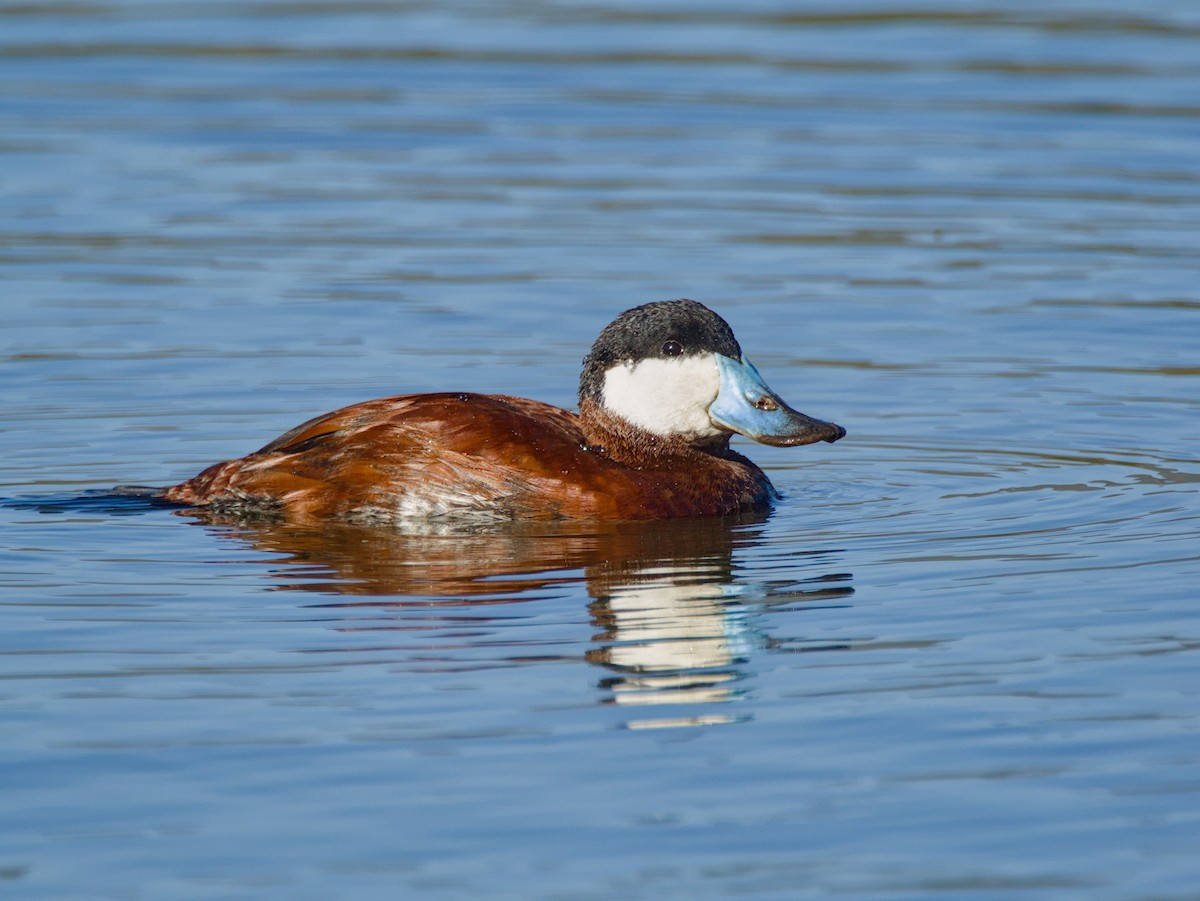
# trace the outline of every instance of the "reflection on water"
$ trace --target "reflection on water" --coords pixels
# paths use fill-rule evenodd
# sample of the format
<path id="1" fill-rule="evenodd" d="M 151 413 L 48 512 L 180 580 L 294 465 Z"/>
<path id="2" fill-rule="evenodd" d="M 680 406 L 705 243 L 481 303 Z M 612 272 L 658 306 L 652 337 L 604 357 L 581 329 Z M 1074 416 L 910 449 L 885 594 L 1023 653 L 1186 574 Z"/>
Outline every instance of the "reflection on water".
<path id="1" fill-rule="evenodd" d="M 705 571 L 700 564 L 693 567 L 650 567 L 630 574 L 629 580 L 612 582 L 602 594 L 592 591 L 595 599 L 590 608 L 594 622 L 604 630 L 597 636 L 600 646 L 588 652 L 587 659 L 618 673 L 603 680 L 615 703 L 633 706 L 688 702 L 709 703 L 729 701 L 735 697 L 735 685 L 745 675 L 737 668 L 747 660 L 755 642 L 743 606 L 731 601 L 728 572 Z M 640 725 L 685 725 L 732 721 L 730 714 L 699 718 L 642 720 Z"/>
<path id="2" fill-rule="evenodd" d="M 710 704 L 736 700 L 743 666 L 753 648 L 770 640 L 754 632 L 752 609 L 757 604 L 825 600 L 851 595 L 850 575 L 830 572 L 808 580 L 803 586 L 745 585 L 736 576 L 735 550 L 760 544 L 764 519 L 752 516 L 648 523 L 518 524 L 490 530 L 464 532 L 439 529 L 424 534 L 333 523 L 319 529 L 282 522 L 253 522 L 192 510 L 185 514 L 222 535 L 281 557 L 273 575 L 282 589 L 351 596 L 355 599 L 316 605 L 326 609 L 392 611 L 398 622 L 372 625 L 373 631 L 406 630 L 405 611 L 420 610 L 428 629 L 430 609 L 446 609 L 446 622 L 461 624 L 463 609 L 536 602 L 566 583 L 582 582 L 592 600 L 588 612 L 598 632 L 584 658 L 609 672 L 598 683 L 612 703 L 623 705 Z M 629 721 L 630 728 L 702 725 L 733 722 L 738 716 L 707 713 Z M 362 626 L 353 616 L 334 627 L 354 631 Z M 486 626 L 488 616 L 473 617 L 475 626 Z M 443 664 L 451 668 L 462 663 L 448 658 Z M 480 641 L 493 640 L 484 628 Z"/>
<path id="3" fill-rule="evenodd" d="M 593 621 L 604 630 L 594 638 L 600 646 L 588 651 L 586 659 L 616 672 L 601 683 L 611 691 L 613 703 L 631 706 L 734 701 L 740 692 L 736 685 L 746 676 L 740 668 L 756 648 L 772 643 L 770 637 L 757 632 L 752 622 L 754 606 L 780 601 L 807 602 L 846 597 L 853 593 L 848 574 L 831 573 L 811 580 L 813 587 L 785 590 L 737 584 L 727 566 L 695 561 L 691 565 L 651 566 L 628 572 L 625 579 L 610 581 L 602 594 L 591 584 Z M 693 716 L 634 720 L 628 724 L 633 728 L 699 725 L 733 722 L 734 715 L 710 713 Z"/>
<path id="4" fill-rule="evenodd" d="M 729 581 L 734 548 L 753 545 L 762 537 L 761 518 L 700 519 L 647 523 L 518 523 L 466 530 L 433 525 L 428 532 L 328 523 L 319 527 L 299 526 L 283 521 L 256 521 L 191 510 L 180 513 L 226 536 L 244 541 L 257 549 L 282 555 L 288 566 L 273 573 L 286 589 L 369 596 L 415 596 L 421 605 L 440 598 L 450 603 L 495 599 L 510 602 L 511 596 L 542 592 L 561 581 L 578 581 L 582 569 L 595 597 L 609 593 L 612 583 L 622 584 L 638 578 L 637 573 L 659 565 L 698 570 L 719 581 Z M 402 606 L 413 598 L 397 597 L 379 602 Z"/>

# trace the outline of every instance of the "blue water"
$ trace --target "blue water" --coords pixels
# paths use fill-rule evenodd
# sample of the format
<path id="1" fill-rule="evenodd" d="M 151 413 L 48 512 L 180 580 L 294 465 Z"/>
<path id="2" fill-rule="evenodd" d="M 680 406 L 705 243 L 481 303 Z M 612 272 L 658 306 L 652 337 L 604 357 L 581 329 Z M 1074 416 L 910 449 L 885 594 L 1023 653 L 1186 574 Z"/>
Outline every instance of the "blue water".
<path id="1" fill-rule="evenodd" d="M 197 3 L 130 1 L 0 8 L 0 896 L 26 899 L 366 898 L 1193 899 L 1200 884 L 1200 363 L 1200 12 L 1192 2 L 775 3 Z M 796 449 L 737 445 L 766 468 L 785 498 L 768 518 L 641 525 L 588 523 L 452 535 L 202 519 L 107 493 L 114 484 L 166 485 L 257 447 L 309 416 L 358 400 L 417 390 L 498 390 L 571 406 L 581 357 L 606 321 L 636 302 L 690 295 L 722 312 L 771 386 L 798 408 L 848 427 L 844 442 Z"/>

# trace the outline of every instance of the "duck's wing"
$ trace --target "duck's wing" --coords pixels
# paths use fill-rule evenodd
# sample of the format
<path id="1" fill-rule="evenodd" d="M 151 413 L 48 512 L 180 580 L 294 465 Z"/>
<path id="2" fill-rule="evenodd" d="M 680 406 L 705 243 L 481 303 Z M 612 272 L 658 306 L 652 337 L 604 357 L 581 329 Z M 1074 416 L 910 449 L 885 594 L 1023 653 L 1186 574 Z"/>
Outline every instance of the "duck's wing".
<path id="1" fill-rule="evenodd" d="M 526 510 L 512 508 L 513 498 L 528 498 L 541 478 L 560 474 L 571 457 L 582 452 L 583 437 L 575 414 L 554 406 L 522 398 L 466 393 L 444 393 L 400 396 L 356 404 L 304 422 L 246 457 L 218 464 L 163 493 L 167 500 L 197 506 L 215 506 L 248 512 L 276 512 L 317 517 L 384 518 L 425 517 L 487 510 L 498 516 L 525 514 Z"/>

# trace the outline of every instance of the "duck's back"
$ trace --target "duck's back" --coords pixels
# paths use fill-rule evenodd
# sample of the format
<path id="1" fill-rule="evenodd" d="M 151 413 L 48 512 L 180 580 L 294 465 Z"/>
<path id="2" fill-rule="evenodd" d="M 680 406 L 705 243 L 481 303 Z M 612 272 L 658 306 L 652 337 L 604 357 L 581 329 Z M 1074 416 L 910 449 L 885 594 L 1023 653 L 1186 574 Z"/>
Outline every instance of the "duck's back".
<path id="1" fill-rule="evenodd" d="M 241 513 L 278 512 L 300 517 L 352 519 L 361 521 L 491 514 L 495 518 L 511 518 L 517 511 L 496 509 L 503 498 L 517 499 L 535 490 L 546 461 L 583 442 L 576 417 L 567 411 L 532 400 L 480 394 L 441 393 L 391 397 L 352 405 L 308 421 L 244 458 L 217 464 L 163 493 L 168 501 Z"/>

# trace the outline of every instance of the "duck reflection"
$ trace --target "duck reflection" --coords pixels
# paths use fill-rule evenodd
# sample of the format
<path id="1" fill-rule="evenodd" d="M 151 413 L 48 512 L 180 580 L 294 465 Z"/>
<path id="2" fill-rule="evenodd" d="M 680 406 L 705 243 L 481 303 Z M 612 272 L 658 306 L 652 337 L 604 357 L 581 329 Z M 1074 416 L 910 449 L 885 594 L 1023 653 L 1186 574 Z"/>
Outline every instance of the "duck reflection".
<path id="1" fill-rule="evenodd" d="M 190 511 L 185 514 L 259 550 L 279 554 L 281 566 L 273 572 L 281 589 L 341 595 L 347 599 L 318 606 L 404 608 L 474 607 L 474 622 L 487 606 L 537 601 L 582 587 L 592 599 L 587 609 L 596 632 L 584 658 L 607 672 L 598 683 L 608 703 L 636 708 L 658 705 L 713 705 L 737 699 L 745 674 L 743 667 L 754 648 L 769 641 L 754 632 L 752 612 L 765 604 L 826 599 L 851 594 L 847 575 L 817 575 L 810 589 L 746 584 L 735 578 L 735 551 L 761 542 L 763 517 L 663 521 L 647 523 L 518 524 L 486 532 L 429 531 L 416 534 L 359 526 L 325 524 L 316 529 L 282 522 L 250 522 Z M 735 722 L 737 715 L 707 712 L 698 715 L 640 718 L 626 723 L 631 729 Z M 461 617 L 445 612 L 446 623 L 462 626 Z M 398 623 L 381 628 L 412 628 Z"/>

